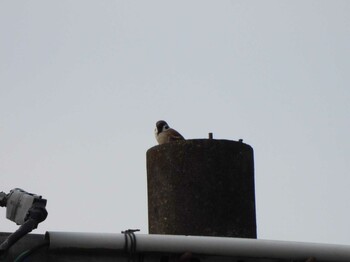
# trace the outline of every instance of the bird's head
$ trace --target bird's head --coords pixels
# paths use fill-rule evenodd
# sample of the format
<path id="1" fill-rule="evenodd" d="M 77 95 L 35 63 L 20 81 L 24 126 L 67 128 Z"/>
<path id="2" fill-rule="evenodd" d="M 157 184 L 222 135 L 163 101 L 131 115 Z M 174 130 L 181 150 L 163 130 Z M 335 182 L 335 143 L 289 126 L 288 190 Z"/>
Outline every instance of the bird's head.
<path id="1" fill-rule="evenodd" d="M 160 121 L 157 121 L 156 126 L 155 133 L 158 134 L 166 130 L 167 129 L 169 129 L 169 126 L 166 121 L 162 120 L 158 120 Z"/>

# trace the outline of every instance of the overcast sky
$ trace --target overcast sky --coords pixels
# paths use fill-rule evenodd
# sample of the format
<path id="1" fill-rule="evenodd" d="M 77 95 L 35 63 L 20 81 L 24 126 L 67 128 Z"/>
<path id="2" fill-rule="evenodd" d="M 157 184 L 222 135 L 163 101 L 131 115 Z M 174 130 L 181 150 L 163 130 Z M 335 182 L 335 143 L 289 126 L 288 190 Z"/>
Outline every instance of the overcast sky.
<path id="1" fill-rule="evenodd" d="M 111 1 L 83 0 L 35 1 L 0 1 L 0 191 L 8 192 L 17 186 L 48 199 L 48 217 L 35 232 L 58 231 L 118 232 L 128 228 L 140 228 L 142 233 L 148 233 L 147 210 L 146 151 L 156 144 L 153 133 L 155 122 L 162 118 L 189 139 L 207 137 L 208 132 L 214 132 L 214 138 L 236 140 L 241 138 L 254 148 L 258 231 L 258 237 L 264 239 L 306 241 L 343 244 L 350 244 L 349 176 L 350 90 L 350 1 L 241 1 Z M 12 232 L 18 227 L 6 218 L 3 207 L 0 211 L 0 231 Z"/>

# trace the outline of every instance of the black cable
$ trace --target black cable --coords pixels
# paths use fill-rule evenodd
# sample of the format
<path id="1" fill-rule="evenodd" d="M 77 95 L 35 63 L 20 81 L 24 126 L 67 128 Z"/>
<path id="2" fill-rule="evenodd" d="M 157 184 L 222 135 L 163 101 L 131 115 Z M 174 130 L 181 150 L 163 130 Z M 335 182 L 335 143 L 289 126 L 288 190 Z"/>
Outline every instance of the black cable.
<path id="1" fill-rule="evenodd" d="M 124 248 L 125 252 L 129 253 L 129 256 L 128 261 L 135 261 L 136 250 L 137 244 L 136 237 L 134 233 L 140 231 L 139 229 L 130 229 L 120 232 L 123 233 L 125 236 L 125 243 Z M 130 239 L 130 252 L 129 249 L 129 245 L 128 243 Z"/>
<path id="2" fill-rule="evenodd" d="M 33 229 L 37 227 L 38 222 L 32 219 L 28 219 L 24 224 L 20 226 L 18 230 L 17 230 L 6 238 L 0 245 L 0 250 L 4 252 L 5 252 L 14 244 L 21 238 L 25 235 L 32 231 Z"/>
<path id="3" fill-rule="evenodd" d="M 24 261 L 24 259 L 28 257 L 40 249 L 49 245 L 49 242 L 45 242 L 41 244 L 21 253 L 14 261 L 15 262 L 20 262 Z"/>

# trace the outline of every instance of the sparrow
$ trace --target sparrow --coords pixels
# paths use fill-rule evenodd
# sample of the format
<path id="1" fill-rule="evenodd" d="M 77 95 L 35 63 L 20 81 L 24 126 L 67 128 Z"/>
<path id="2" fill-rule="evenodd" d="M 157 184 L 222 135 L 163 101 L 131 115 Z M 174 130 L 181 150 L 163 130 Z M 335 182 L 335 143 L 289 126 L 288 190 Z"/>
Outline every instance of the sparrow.
<path id="1" fill-rule="evenodd" d="M 163 120 L 161 120 L 156 123 L 156 127 L 154 131 L 156 139 L 158 143 L 158 144 L 162 144 L 174 141 L 181 140 L 185 140 L 183 136 L 175 130 L 169 127 L 169 125 Z"/>

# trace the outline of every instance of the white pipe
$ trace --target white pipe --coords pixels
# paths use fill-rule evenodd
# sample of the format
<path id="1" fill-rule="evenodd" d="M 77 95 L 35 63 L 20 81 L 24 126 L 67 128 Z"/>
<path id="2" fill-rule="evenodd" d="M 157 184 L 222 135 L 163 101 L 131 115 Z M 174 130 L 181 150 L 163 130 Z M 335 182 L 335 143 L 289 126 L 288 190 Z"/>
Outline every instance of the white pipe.
<path id="1" fill-rule="evenodd" d="M 136 234 L 137 245 L 135 250 L 139 252 L 183 253 L 189 251 L 195 254 L 223 256 L 260 258 L 300 259 L 305 259 L 312 256 L 318 259 L 316 261 L 329 261 L 336 262 L 345 261 L 350 262 L 350 246 L 344 245 L 340 245 L 279 241 L 252 239 L 217 237 L 158 235 Z M 50 249 L 75 248 L 107 249 L 124 251 L 125 239 L 124 234 L 119 234 L 83 233 L 47 232 L 47 236 L 50 242 Z"/>
<path id="2" fill-rule="evenodd" d="M 124 234 L 107 233 L 103 233 L 69 232 L 46 232 L 45 238 L 49 240 L 50 245 L 50 249 L 99 249 L 120 250 L 124 249 L 125 242 L 125 238 Z"/>

